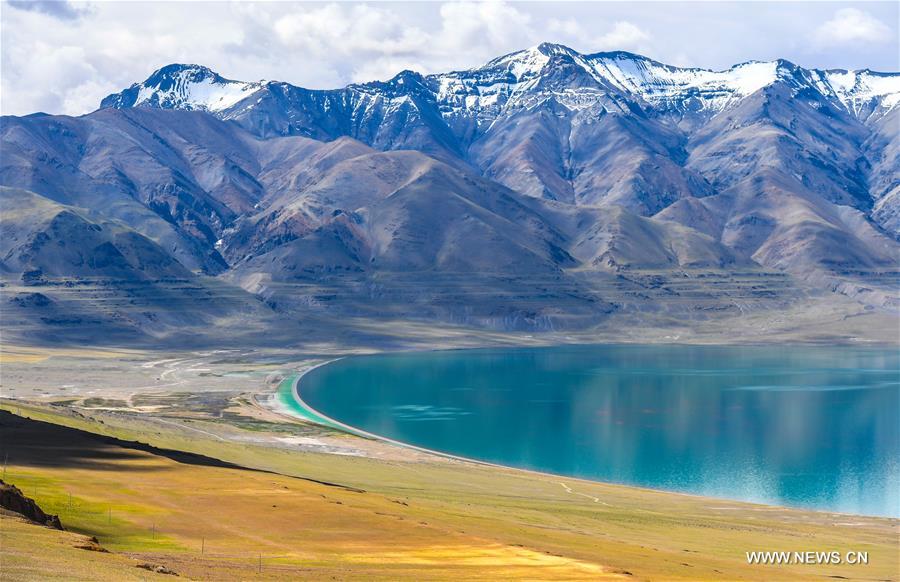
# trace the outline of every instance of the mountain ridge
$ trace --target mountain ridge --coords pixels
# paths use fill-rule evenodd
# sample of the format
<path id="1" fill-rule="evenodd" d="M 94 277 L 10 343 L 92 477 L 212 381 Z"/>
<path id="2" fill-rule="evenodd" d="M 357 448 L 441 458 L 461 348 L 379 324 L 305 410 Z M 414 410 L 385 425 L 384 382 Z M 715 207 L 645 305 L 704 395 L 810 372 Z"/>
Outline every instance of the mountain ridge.
<path id="1" fill-rule="evenodd" d="M 898 139 L 890 123 L 900 103 L 900 73 L 805 69 L 785 60 L 744 62 L 722 71 L 673 67 L 633 53 L 618 51 L 582 54 L 562 45 L 543 43 L 535 47 L 503 55 L 473 69 L 428 75 L 405 70 L 389 80 L 352 84 L 340 89 L 310 90 L 282 82 L 242 83 L 225 79 L 203 67 L 179 64 L 169 71 L 178 78 L 160 81 L 162 68 L 150 77 L 162 91 L 142 83 L 104 99 L 102 107 L 134 107 L 204 110 L 264 138 L 280 135 L 301 135 L 326 142 L 347 135 L 379 150 L 414 149 L 452 164 L 466 164 L 512 188 L 531 195 L 575 203 L 619 202 L 647 216 L 686 196 L 688 188 L 702 193 L 720 179 L 692 162 L 693 150 L 704 149 L 704 130 L 724 115 L 732 115 L 730 131 L 752 124 L 769 115 L 771 99 L 791 100 L 794 108 L 817 109 L 817 114 L 799 113 L 841 126 L 852 142 L 841 145 L 846 159 L 863 160 L 858 170 L 841 169 L 849 178 L 825 189 L 848 188 L 856 206 L 868 210 L 896 188 L 898 182 L 880 152 L 896 150 Z M 621 147 L 629 159 L 644 161 L 599 182 L 589 176 L 607 175 L 600 160 L 584 158 L 587 151 Z M 892 232 L 899 211 L 894 196 L 890 196 L 871 217 Z M 795 130 L 792 111 L 771 125 L 789 136 L 797 131 L 817 132 L 826 125 Z M 801 156 L 820 166 L 835 165 L 828 152 L 811 150 Z M 188 100 L 193 93 L 183 80 L 198 74 L 197 101 Z M 657 201 L 647 201 L 644 183 L 655 185 Z M 210 90 L 208 83 L 220 78 L 223 90 Z M 667 166 L 658 177 L 646 167 Z M 734 118 L 733 112 L 742 108 L 748 111 L 743 119 Z M 867 148 L 862 142 L 886 141 L 877 148 Z M 519 144 L 516 152 L 504 151 L 511 140 Z M 745 104 L 756 99 L 753 112 Z"/>
<path id="2" fill-rule="evenodd" d="M 673 67 L 624 51 L 582 54 L 560 45 L 544 44 L 496 58 L 476 69 L 433 75 L 403 71 L 391 79 L 330 90 L 308 90 L 278 81 L 236 82 L 200 65 L 173 64 L 105 100 L 97 111 L 80 117 L 36 115 L 0 119 L 2 197 L 26 209 L 52 203 L 96 213 L 96 224 L 118 223 L 158 257 L 169 257 L 197 290 L 228 289 L 230 309 L 276 316 L 417 319 L 502 329 L 586 329 L 616 318 L 706 321 L 756 310 L 790 308 L 822 293 L 843 294 L 840 304 L 897 312 L 900 246 L 899 108 L 892 87 L 899 74 L 808 70 L 787 61 L 746 62 L 720 72 Z M 61 285 L 81 285 L 86 276 L 84 257 L 103 245 L 88 225 L 57 222 L 33 235 L 71 241 L 43 295 L 56 298 Z M 0 258 L 0 278 L 28 298 L 34 281 L 28 250 Z"/>
<path id="3" fill-rule="evenodd" d="M 620 82 L 620 88 L 629 89 L 636 94 L 648 94 L 641 83 L 635 83 L 637 71 L 612 70 L 609 65 L 625 61 L 652 65 L 656 70 L 650 73 L 667 70 L 689 90 L 696 89 L 687 77 L 694 73 L 696 83 L 707 83 L 718 80 L 724 84 L 720 89 L 726 91 L 740 90 L 744 96 L 775 81 L 774 73 L 780 71 L 798 71 L 811 76 L 810 82 L 816 82 L 819 88 L 840 96 L 841 102 L 847 107 L 846 100 L 882 99 L 889 111 L 900 102 L 900 73 L 875 71 L 867 68 L 856 70 L 838 69 L 807 69 L 784 59 L 769 61 L 749 60 L 719 71 L 698 67 L 676 67 L 629 51 L 607 51 L 583 54 L 563 45 L 543 42 L 531 48 L 513 52 L 493 59 L 481 67 L 426 75 L 406 69 L 388 80 L 353 83 L 342 88 L 328 89 L 308 89 L 282 81 L 243 82 L 224 78 L 207 67 L 196 64 L 169 64 L 157 70 L 141 83 L 136 83 L 122 92 L 113 94 L 102 100 L 100 107 L 156 106 L 166 108 L 203 108 L 213 111 L 228 109 L 239 101 L 223 100 L 199 100 L 196 104 L 182 99 L 161 98 L 149 92 L 129 98 L 136 89 L 149 89 L 156 87 L 158 91 L 179 93 L 179 82 L 211 83 L 221 85 L 239 85 L 246 98 L 270 85 L 287 86 L 305 91 L 325 93 L 351 89 L 362 90 L 402 84 L 404 79 L 414 76 L 432 84 L 478 72 L 485 72 L 507 65 L 506 69 L 517 84 L 537 77 L 552 57 L 562 55 L 573 59 L 591 72 L 600 74 L 606 82 Z M 756 69 L 752 74 L 731 79 L 723 78 L 729 73 L 738 73 L 750 68 Z M 595 62 L 605 66 L 603 74 L 591 65 Z M 853 92 L 857 87 L 861 95 Z M 630 81 L 627 88 L 623 81 Z"/>

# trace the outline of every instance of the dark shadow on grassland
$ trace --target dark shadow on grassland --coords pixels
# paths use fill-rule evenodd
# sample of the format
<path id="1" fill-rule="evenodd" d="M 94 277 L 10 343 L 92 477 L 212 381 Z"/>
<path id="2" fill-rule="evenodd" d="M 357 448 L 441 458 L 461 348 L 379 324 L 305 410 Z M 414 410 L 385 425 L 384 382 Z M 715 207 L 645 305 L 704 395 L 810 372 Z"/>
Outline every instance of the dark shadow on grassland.
<path id="1" fill-rule="evenodd" d="M 147 457 L 142 452 L 165 457 L 180 463 L 206 466 L 244 469 L 239 466 L 202 455 L 158 448 L 139 442 L 127 441 L 26 418 L 0 410 L 0 456 L 10 464 L 40 467 L 81 468 L 122 471 L 142 471 L 159 470 L 158 466 L 139 462 Z"/>
<path id="2" fill-rule="evenodd" d="M 234 469 L 244 471 L 269 472 L 245 467 L 203 455 L 169 449 L 160 448 L 140 442 L 124 440 L 23 417 L 0 409 L 0 459 L 13 465 L 50 468 L 78 468 L 126 472 L 158 471 L 160 467 L 139 461 L 147 459 L 146 453 L 167 458 L 183 464 Z M 352 487 L 305 477 L 295 477 L 307 481 L 361 493 L 363 490 Z"/>

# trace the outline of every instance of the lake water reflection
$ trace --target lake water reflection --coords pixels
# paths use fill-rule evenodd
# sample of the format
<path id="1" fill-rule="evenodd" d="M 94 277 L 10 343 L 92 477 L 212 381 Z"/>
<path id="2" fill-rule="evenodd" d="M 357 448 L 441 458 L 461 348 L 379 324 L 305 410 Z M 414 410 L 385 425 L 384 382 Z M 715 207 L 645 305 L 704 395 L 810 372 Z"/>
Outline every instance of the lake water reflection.
<path id="1" fill-rule="evenodd" d="M 898 350 L 842 347 L 738 347 L 618 345 L 476 350 L 383 355 L 348 358 L 315 370 L 302 379 L 302 397 L 310 406 L 335 419 L 368 432 L 431 449 L 495 463 L 593 479 L 744 500 L 873 515 L 900 516 L 900 354 Z"/>

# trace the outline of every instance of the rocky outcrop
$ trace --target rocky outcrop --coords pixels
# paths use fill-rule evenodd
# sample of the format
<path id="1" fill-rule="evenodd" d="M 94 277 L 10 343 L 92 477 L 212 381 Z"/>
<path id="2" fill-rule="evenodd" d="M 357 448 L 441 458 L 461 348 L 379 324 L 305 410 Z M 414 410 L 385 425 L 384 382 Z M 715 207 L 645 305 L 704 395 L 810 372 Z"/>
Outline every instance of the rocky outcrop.
<path id="1" fill-rule="evenodd" d="M 23 516 L 27 519 L 35 523 L 59 530 L 64 530 L 58 516 L 45 513 L 37 504 L 34 500 L 25 496 L 20 489 L 15 486 L 0 480 L 0 507 Z"/>

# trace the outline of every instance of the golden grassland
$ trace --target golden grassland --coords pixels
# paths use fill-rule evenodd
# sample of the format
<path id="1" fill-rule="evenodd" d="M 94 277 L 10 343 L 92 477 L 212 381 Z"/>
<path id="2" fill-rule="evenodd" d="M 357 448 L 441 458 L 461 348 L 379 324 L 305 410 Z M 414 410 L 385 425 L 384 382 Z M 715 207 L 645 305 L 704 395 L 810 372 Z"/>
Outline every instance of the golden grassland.
<path id="1" fill-rule="evenodd" d="M 54 357 L 107 358 L 116 358 L 124 355 L 142 353 L 134 350 L 123 350 L 119 349 L 113 350 L 82 348 L 61 348 L 8 345 L 0 346 L 0 364 L 21 363 L 38 363 Z"/>
<path id="2" fill-rule="evenodd" d="M 190 451 L 256 471 L 155 450 L 100 441 L 89 435 L 46 438 L 3 438 L 9 454 L 6 478 L 51 511 L 59 513 L 66 528 L 97 537 L 112 555 L 78 550 L 43 560 L 61 534 L 35 526 L 44 535 L 30 539 L 4 534 L 3 557 L 6 571 L 23 580 L 67 572 L 74 578 L 90 563 L 110 559 L 110 574 L 127 558 L 164 565 L 187 577 L 203 579 L 244 579 L 256 577 L 298 577 L 352 579 L 547 579 L 760 580 L 843 578 L 866 580 L 897 580 L 900 556 L 899 521 L 777 508 L 604 484 L 448 460 L 401 461 L 284 450 L 215 436 L 213 422 L 192 421 L 190 430 L 173 425 L 170 431 L 132 416 L 99 411 L 88 416 L 63 408 L 6 402 L 1 407 L 27 417 L 177 451 Z M 756 566 L 747 564 L 745 552 L 756 550 L 829 550 L 869 552 L 869 566 L 833 565 Z M 33 423 L 46 432 L 53 428 Z"/>
<path id="3" fill-rule="evenodd" d="M 0 513 L 0 580 L 89 580 L 117 582 L 126 582 L 136 580 L 160 579 L 159 575 L 137 568 L 139 562 L 132 558 L 119 554 L 88 551 L 77 548 L 87 541 L 85 536 L 72 532 L 63 532 L 35 525 L 20 518 Z"/>
<path id="4" fill-rule="evenodd" d="M 24 462 L 6 467 L 7 480 L 18 485 L 46 509 L 59 513 L 68 529 L 98 537 L 104 547 L 117 554 L 110 575 L 118 572 L 120 554 L 143 562 L 161 563 L 189 577 L 216 579 L 300 575 L 321 577 L 398 579 L 494 577 L 585 579 L 604 578 L 604 569 L 598 565 L 506 544 L 415 519 L 406 502 L 347 488 L 258 471 L 205 465 L 203 460 L 174 460 L 163 455 L 96 441 L 87 435 L 33 422 L 23 431 L 4 430 L 12 438 L 12 459 L 21 458 Z M 37 578 L 75 572 L 67 564 L 81 565 L 81 554 L 73 551 L 43 563 L 44 550 L 60 544 L 54 531 L 34 526 L 28 538 L 19 538 L 19 525 L 4 541 L 4 572 L 12 577 Z M 98 566 L 98 553 L 81 551 Z"/>

